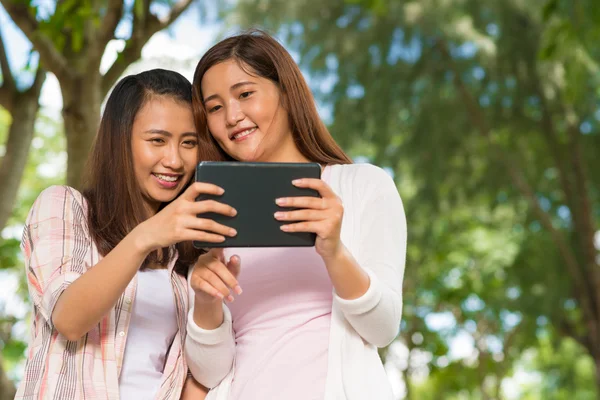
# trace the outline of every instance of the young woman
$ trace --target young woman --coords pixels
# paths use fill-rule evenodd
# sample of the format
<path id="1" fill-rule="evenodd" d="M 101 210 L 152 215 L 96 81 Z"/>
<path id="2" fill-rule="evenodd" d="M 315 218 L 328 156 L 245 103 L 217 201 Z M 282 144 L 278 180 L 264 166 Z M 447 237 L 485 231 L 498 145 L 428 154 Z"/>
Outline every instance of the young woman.
<path id="1" fill-rule="evenodd" d="M 197 65 L 193 85 L 193 109 L 201 143 L 201 159 L 277 162 L 319 162 L 323 167 L 322 179 L 303 179 L 293 184 L 317 190 L 323 199 L 297 197 L 277 199 L 279 205 L 297 210 L 277 212 L 273 217 L 285 223 L 282 228 L 285 232 L 314 232 L 317 236 L 315 248 L 269 248 L 212 250 L 200 258 L 189 278 L 195 294 L 189 316 L 186 355 L 191 372 L 200 383 L 211 389 L 206 399 L 336 399 L 393 399 L 392 391 L 377 351 L 395 338 L 401 322 L 402 290 L 406 243 L 406 223 L 402 203 L 393 180 L 382 170 L 369 164 L 353 164 L 334 141 L 319 117 L 310 91 L 293 59 L 279 43 L 265 33 L 256 31 L 225 39 L 209 50 Z"/>
<path id="2" fill-rule="evenodd" d="M 15 399 L 180 399 L 188 373 L 183 351 L 188 300 L 187 272 L 199 255 L 188 243 L 192 240 L 223 241 L 225 235 L 235 234 L 228 228 L 196 217 L 196 213 L 211 211 L 230 215 L 236 211 L 223 204 L 193 201 L 199 193 L 221 193 L 221 189 L 212 185 L 190 182 L 198 159 L 198 137 L 194 125 L 191 104 L 191 84 L 181 75 L 171 71 L 153 70 L 124 78 L 116 86 L 108 99 L 89 162 L 88 176 L 82 193 L 68 186 L 53 186 L 43 191 L 33 205 L 26 222 L 22 243 L 33 310 L 33 324 L 25 371 Z M 205 392 L 196 384 L 186 385 L 185 396 L 203 400 Z"/>

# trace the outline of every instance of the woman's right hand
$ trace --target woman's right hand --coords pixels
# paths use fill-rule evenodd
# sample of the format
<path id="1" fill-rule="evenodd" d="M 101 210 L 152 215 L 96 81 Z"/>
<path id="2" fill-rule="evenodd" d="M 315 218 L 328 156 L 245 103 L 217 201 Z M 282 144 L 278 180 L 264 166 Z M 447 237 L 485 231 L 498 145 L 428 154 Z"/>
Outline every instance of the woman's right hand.
<path id="1" fill-rule="evenodd" d="M 234 255 L 228 260 L 225 259 L 223 248 L 214 248 L 199 257 L 193 269 L 190 279 L 190 284 L 195 293 L 195 300 L 205 304 L 215 303 L 217 301 L 226 300 L 230 302 L 234 300 L 230 290 L 239 295 L 243 292 L 236 279 L 239 274 L 241 261 L 238 255 Z"/>
<path id="2" fill-rule="evenodd" d="M 215 222 L 210 219 L 197 217 L 197 214 L 210 212 L 232 217 L 236 215 L 236 210 L 230 206 L 213 200 L 195 201 L 199 194 L 223 195 L 224 189 L 210 183 L 194 182 L 179 197 L 155 215 L 142 223 L 135 229 L 140 237 L 143 248 L 149 252 L 172 245 L 179 242 L 190 241 L 204 241 L 214 243 L 224 242 L 225 237 L 234 237 L 237 233 L 234 229 Z"/>

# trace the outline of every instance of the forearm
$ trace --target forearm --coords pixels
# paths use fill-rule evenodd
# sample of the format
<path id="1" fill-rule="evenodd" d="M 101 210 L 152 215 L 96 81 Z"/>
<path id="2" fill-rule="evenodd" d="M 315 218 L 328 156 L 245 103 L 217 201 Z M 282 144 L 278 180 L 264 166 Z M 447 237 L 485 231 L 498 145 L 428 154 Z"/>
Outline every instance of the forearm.
<path id="1" fill-rule="evenodd" d="M 188 376 L 184 385 L 180 399 L 183 400 L 201 400 L 205 399 L 208 392 L 206 388 L 197 382 L 192 376 Z"/>
<path id="2" fill-rule="evenodd" d="M 135 231 L 127 236 L 108 254 L 104 258 L 66 288 L 58 300 L 52 312 L 52 321 L 55 328 L 69 340 L 77 340 L 86 333 L 106 315 L 115 304 L 137 272 L 141 264 L 149 252 L 140 241 Z"/>
<path id="3" fill-rule="evenodd" d="M 359 298 L 365 294 L 369 288 L 370 282 L 368 274 L 364 271 L 346 248 L 342 245 L 340 250 L 335 257 L 328 259 L 324 259 L 327 270 L 336 293 L 340 298 L 350 300 Z"/>
<path id="4" fill-rule="evenodd" d="M 231 314 L 221 302 L 220 304 L 222 317 L 222 321 L 221 325 L 214 329 L 207 330 L 200 327 L 194 322 L 193 317 L 195 310 L 190 310 L 187 327 L 187 333 L 185 347 L 185 353 L 188 366 L 194 377 L 198 382 L 208 388 L 212 388 L 218 385 L 232 369 L 235 356 L 235 343 L 234 334 L 232 326 Z"/>
<path id="5" fill-rule="evenodd" d="M 218 328 L 223 322 L 224 318 L 222 301 L 218 299 L 210 303 L 198 301 L 197 297 L 195 296 L 193 318 L 195 324 L 200 328 L 207 330 L 212 330 Z"/>
<path id="6" fill-rule="evenodd" d="M 349 253 L 346 248 L 342 254 L 326 264 L 336 293 L 335 301 L 350 324 L 364 340 L 378 347 L 385 347 L 396 337 L 400 324 L 402 305 L 401 295 L 397 293 L 392 289 L 381 284 L 376 275 L 372 272 L 367 273 Z"/>

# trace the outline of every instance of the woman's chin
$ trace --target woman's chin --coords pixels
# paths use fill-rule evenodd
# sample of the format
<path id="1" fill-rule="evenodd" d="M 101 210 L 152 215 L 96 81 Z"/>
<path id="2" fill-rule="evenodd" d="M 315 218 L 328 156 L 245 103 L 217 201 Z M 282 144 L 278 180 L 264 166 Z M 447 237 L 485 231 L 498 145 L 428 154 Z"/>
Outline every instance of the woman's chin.
<path id="1" fill-rule="evenodd" d="M 263 152 L 259 153 L 255 151 L 253 152 L 245 152 L 233 155 L 233 158 L 241 162 L 260 162 L 264 161 L 263 156 L 262 158 L 262 153 Z"/>

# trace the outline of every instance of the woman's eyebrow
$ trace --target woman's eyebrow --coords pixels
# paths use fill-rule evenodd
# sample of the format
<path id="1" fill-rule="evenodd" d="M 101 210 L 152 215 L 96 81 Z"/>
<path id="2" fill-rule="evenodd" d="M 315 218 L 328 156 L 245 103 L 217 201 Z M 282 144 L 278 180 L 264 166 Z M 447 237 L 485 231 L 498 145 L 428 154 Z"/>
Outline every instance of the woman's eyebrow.
<path id="1" fill-rule="evenodd" d="M 247 85 L 256 85 L 256 83 L 255 82 L 247 81 L 243 81 L 235 84 L 230 87 L 230 91 L 238 89 L 240 87 Z M 203 102 L 205 103 L 215 98 L 219 97 L 218 94 L 214 94 L 205 98 Z"/>

